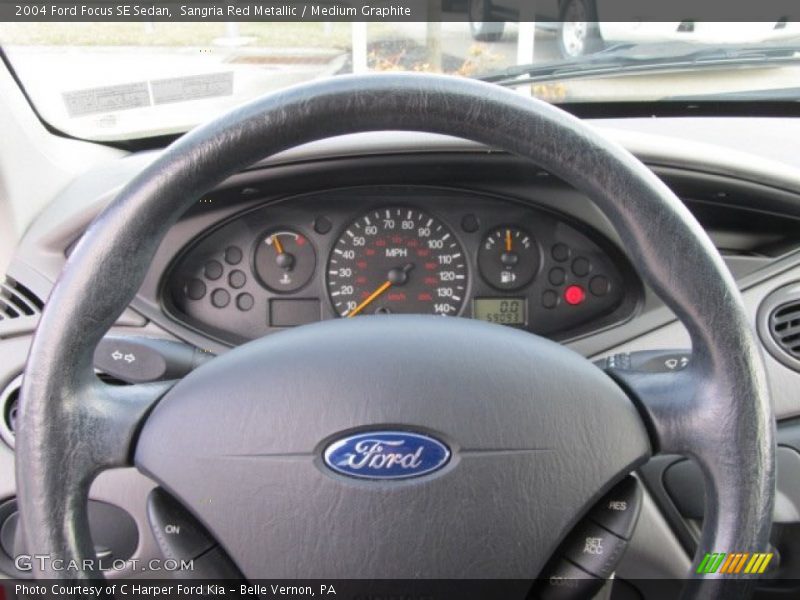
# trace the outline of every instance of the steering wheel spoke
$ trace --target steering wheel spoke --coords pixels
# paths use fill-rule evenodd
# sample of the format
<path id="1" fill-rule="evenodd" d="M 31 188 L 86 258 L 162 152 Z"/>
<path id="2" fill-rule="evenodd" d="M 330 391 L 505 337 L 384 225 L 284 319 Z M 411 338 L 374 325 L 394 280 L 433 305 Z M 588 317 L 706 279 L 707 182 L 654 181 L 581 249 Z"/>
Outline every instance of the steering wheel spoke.
<path id="1" fill-rule="evenodd" d="M 56 398 L 51 398 L 50 411 L 45 418 L 33 418 L 25 412 L 32 410 L 26 399 L 37 396 L 40 383 L 35 374 L 24 382 L 21 406 L 22 427 L 18 430 L 16 450 L 36 459 L 42 475 L 41 481 L 18 478 L 18 493 L 23 498 L 30 496 L 41 498 L 56 494 L 60 499 L 34 523 L 27 523 L 27 532 L 33 527 L 46 528 L 53 533 L 50 549 L 58 555 L 72 545 L 80 545 L 84 557 L 94 557 L 94 548 L 88 534 L 86 511 L 89 487 L 98 473 L 106 469 L 131 466 L 135 438 L 148 411 L 173 386 L 174 382 L 161 382 L 123 386 L 113 386 L 102 382 L 90 372 L 83 377 L 74 377 L 70 386 L 62 388 Z M 45 572 L 41 576 L 91 579 L 99 576 L 93 569 L 85 571 Z M 36 552 L 43 551 L 34 536 L 28 536 L 27 547 Z"/>
<path id="2" fill-rule="evenodd" d="M 92 442 L 96 467 L 101 469 L 131 466 L 136 436 L 147 414 L 160 398 L 164 396 L 174 385 L 176 381 L 164 381 L 120 386 L 106 384 L 101 382 L 92 388 L 83 403 L 86 421 L 95 433 Z"/>
<path id="3" fill-rule="evenodd" d="M 698 391 L 702 389 L 702 381 L 706 378 L 697 368 L 689 365 L 687 361 L 673 370 L 656 370 L 647 367 L 657 361 L 662 363 L 659 356 L 666 353 L 652 352 L 653 358 L 645 364 L 641 361 L 630 362 L 612 361 L 604 367 L 607 373 L 624 389 L 637 405 L 642 413 L 651 438 L 654 453 L 679 453 L 688 451 L 687 440 L 697 432 L 693 430 L 701 428 L 702 412 L 697 401 Z"/>
<path id="4" fill-rule="evenodd" d="M 746 460 L 737 460 L 734 452 L 727 458 L 720 448 L 730 448 L 737 440 L 749 438 L 755 430 L 766 428 L 769 432 L 775 427 L 766 411 L 747 411 L 744 415 L 741 403 L 737 402 L 735 390 L 724 382 L 730 378 L 721 367 L 703 356 L 688 358 L 688 352 L 679 356 L 674 364 L 675 353 L 655 351 L 643 353 L 649 360 L 646 364 L 641 355 L 626 364 L 616 364 L 605 369 L 632 398 L 644 415 L 655 453 L 676 454 L 686 456 L 697 463 L 703 474 L 705 494 L 704 526 L 695 556 L 691 575 L 695 580 L 685 590 L 699 597 L 731 597 L 743 595 L 747 590 L 740 578 L 727 579 L 697 572 L 706 554 L 720 551 L 749 553 L 763 551 L 763 547 L 748 542 L 752 532 L 741 530 L 741 522 L 758 523 L 769 522 L 768 507 L 757 500 L 770 492 L 760 476 L 764 467 L 774 468 L 770 435 L 763 437 L 758 443 L 750 445 L 752 453 Z M 651 367 L 670 361 L 666 369 Z M 754 372 L 752 380 L 758 381 L 758 374 Z"/>

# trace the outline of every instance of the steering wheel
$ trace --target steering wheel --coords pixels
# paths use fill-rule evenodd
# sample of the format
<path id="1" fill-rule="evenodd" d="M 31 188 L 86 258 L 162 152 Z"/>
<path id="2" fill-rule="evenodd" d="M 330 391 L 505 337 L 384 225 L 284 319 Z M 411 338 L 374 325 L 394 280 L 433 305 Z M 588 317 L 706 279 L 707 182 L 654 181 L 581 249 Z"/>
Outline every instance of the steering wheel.
<path id="1" fill-rule="evenodd" d="M 689 455 L 702 467 L 707 505 L 701 538 L 683 595 L 692 598 L 729 598 L 744 593 L 741 581 L 693 573 L 705 552 L 758 552 L 767 544 L 774 492 L 774 422 L 762 358 L 733 279 L 704 231 L 674 194 L 636 158 L 562 110 L 496 86 L 460 78 L 415 74 L 342 76 L 292 88 L 257 99 L 183 136 L 126 186 L 90 226 L 70 256 L 50 296 L 32 345 L 24 381 L 16 455 L 19 507 L 28 549 L 79 564 L 94 556 L 87 520 L 87 494 L 93 478 L 104 469 L 134 465 L 181 501 L 205 525 L 247 578 L 535 578 L 580 516 L 616 482 L 658 452 Z M 179 382 L 109 387 L 93 374 L 93 349 L 135 295 L 162 238 L 176 219 L 206 191 L 260 158 L 325 137 L 376 130 L 413 130 L 458 136 L 524 157 L 589 195 L 614 226 L 641 276 L 681 320 L 692 338 L 690 366 L 671 374 L 629 373 L 613 379 L 579 355 L 551 341 L 512 329 L 465 319 L 412 316 L 375 316 L 311 324 L 245 344 L 207 363 Z M 369 481 L 335 473 L 324 464 L 322 452 L 343 435 L 385 428 L 418 432 L 441 441 L 452 453 L 446 467 L 419 478 Z M 103 576 L 96 571 L 41 571 L 41 577 L 92 579 Z"/>

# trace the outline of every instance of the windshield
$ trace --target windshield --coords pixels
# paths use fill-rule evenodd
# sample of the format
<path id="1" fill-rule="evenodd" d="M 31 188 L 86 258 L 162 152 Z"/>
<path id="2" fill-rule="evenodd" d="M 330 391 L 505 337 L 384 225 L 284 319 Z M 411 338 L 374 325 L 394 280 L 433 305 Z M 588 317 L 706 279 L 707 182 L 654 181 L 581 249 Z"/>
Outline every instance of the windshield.
<path id="1" fill-rule="evenodd" d="M 800 49 L 800 27 L 791 22 L 727 23 L 677 22 L 639 23 L 599 23 L 581 22 L 511 23 L 470 21 L 460 22 L 349 23 L 345 22 L 139 23 L 0 23 L 0 42 L 25 91 L 43 119 L 57 129 L 77 137 L 101 141 L 124 140 L 183 132 L 241 102 L 301 82 L 356 72 L 389 71 L 439 72 L 468 77 L 481 77 L 557 104 L 596 102 L 646 102 L 674 100 L 799 100 L 797 45 Z"/>

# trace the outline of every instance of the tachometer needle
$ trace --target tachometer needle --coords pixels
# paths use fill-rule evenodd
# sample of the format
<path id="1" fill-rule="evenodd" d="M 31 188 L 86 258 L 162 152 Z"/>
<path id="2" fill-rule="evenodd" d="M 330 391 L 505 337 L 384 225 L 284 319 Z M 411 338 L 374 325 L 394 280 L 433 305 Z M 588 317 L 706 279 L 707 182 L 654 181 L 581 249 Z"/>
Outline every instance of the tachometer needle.
<path id="1" fill-rule="evenodd" d="M 506 252 L 511 252 L 512 250 L 512 235 L 510 229 L 507 229 L 505 235 L 505 242 Z"/>
<path id="2" fill-rule="evenodd" d="M 365 308 L 384 292 L 392 286 L 392 281 L 387 280 L 350 312 L 347 314 L 347 318 L 353 317 L 360 313 Z"/>

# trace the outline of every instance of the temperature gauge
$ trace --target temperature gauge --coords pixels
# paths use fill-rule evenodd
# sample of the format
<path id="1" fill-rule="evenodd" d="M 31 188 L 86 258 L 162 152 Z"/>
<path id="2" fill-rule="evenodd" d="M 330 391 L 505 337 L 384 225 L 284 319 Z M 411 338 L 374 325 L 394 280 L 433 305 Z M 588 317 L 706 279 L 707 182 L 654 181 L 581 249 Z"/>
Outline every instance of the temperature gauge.
<path id="1" fill-rule="evenodd" d="M 483 278 L 491 285 L 500 290 L 518 290 L 529 284 L 539 270 L 540 262 L 540 257 L 537 245 L 528 233 L 517 227 L 510 226 L 498 228 L 490 232 L 481 244 L 478 256 L 478 265 Z"/>
<path id="2" fill-rule="evenodd" d="M 316 267 L 316 255 L 313 247 L 307 238 L 301 234 L 290 230 L 280 230 L 265 235 L 259 242 L 256 248 L 254 262 L 256 274 L 264 285 L 275 292 L 284 293 L 296 291 L 305 285 L 311 278 Z"/>

